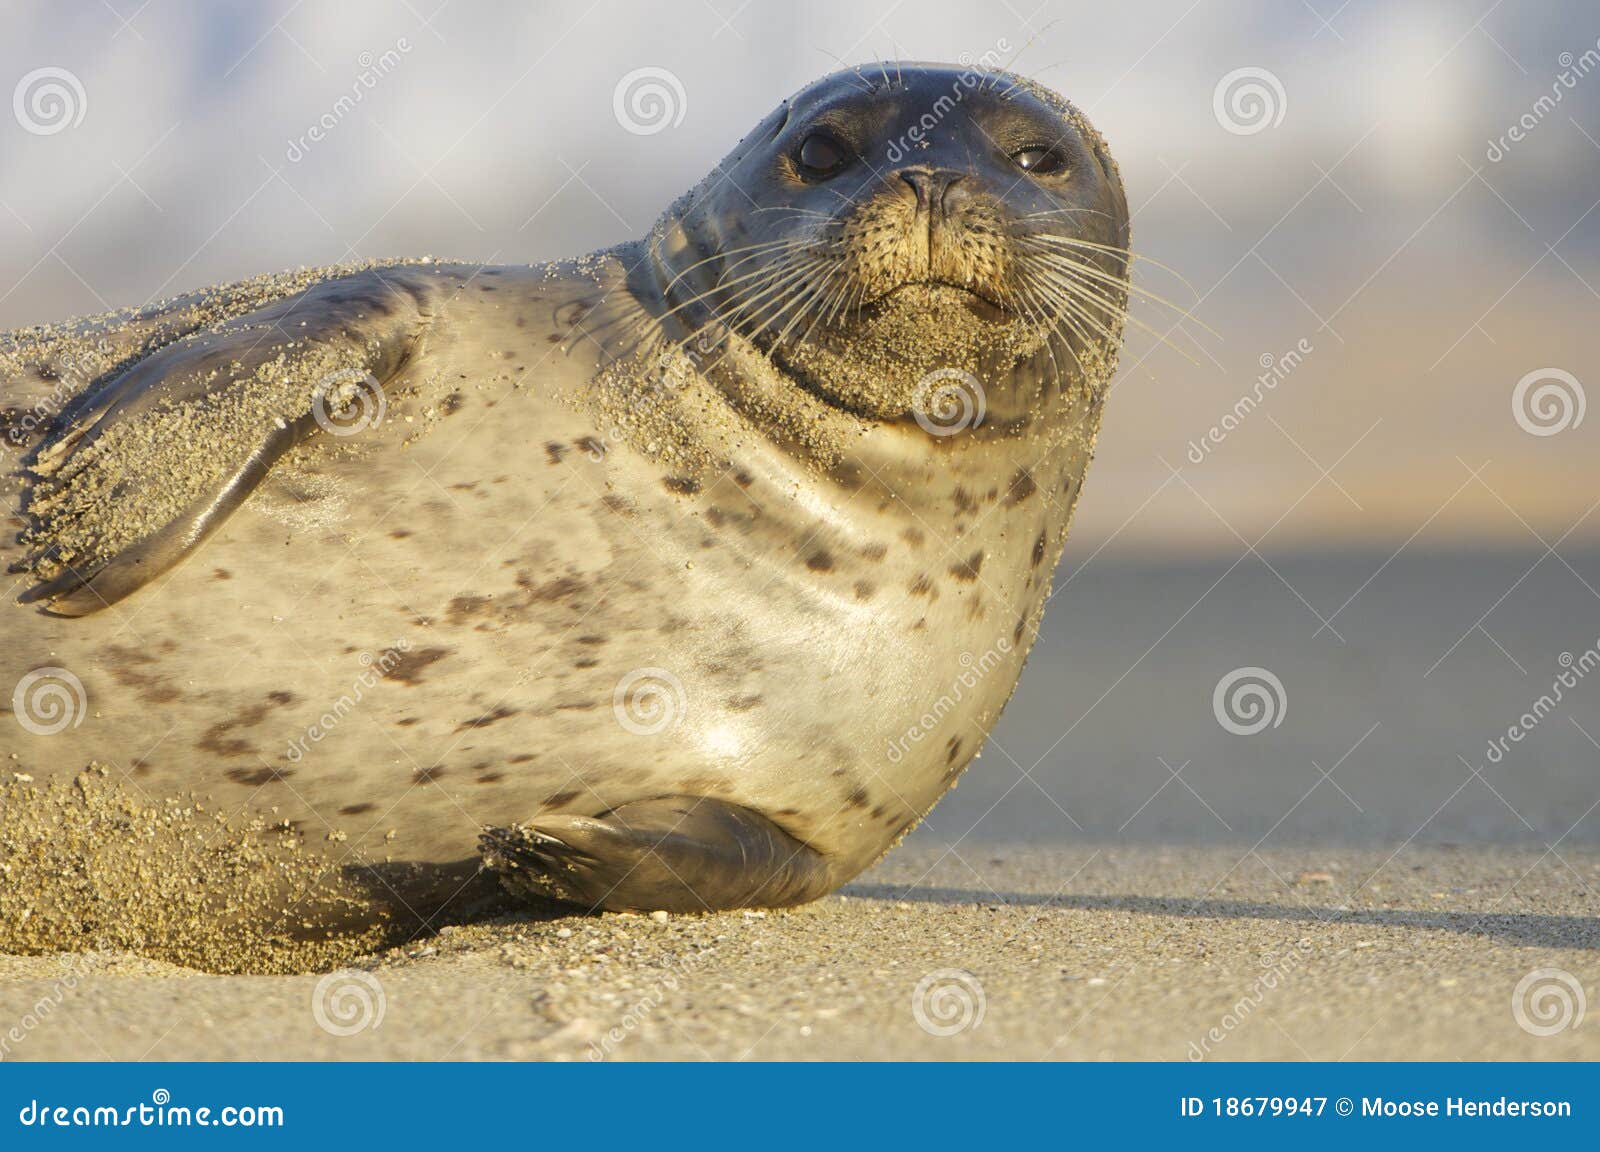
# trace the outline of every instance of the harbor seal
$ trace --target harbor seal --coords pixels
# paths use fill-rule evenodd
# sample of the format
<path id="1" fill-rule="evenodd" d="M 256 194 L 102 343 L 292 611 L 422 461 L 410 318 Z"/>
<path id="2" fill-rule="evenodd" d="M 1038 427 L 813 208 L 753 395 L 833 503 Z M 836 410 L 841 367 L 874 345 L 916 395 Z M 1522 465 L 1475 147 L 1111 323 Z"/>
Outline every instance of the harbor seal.
<path id="1" fill-rule="evenodd" d="M 263 278 L 92 321 L 11 333 L 0 347 L 0 409 L 7 451 L 0 497 L 16 529 L 0 545 L 15 590 L 0 609 L 0 688 L 13 694 L 0 741 L 15 776 L 1 825 L 90 766 L 135 809 L 190 795 L 209 816 L 284 837 L 284 852 L 371 879 L 372 908 L 406 906 L 422 922 L 484 863 L 513 892 L 588 909 L 711 910 L 808 902 L 849 880 L 899 842 L 973 760 L 1013 689 L 1036 634 L 1098 428 L 1130 294 L 1127 199 L 1103 139 L 1066 100 L 1021 76 L 932 64 L 829 75 L 782 103 L 641 239 L 574 260 L 522 268 L 402 260 Z"/>

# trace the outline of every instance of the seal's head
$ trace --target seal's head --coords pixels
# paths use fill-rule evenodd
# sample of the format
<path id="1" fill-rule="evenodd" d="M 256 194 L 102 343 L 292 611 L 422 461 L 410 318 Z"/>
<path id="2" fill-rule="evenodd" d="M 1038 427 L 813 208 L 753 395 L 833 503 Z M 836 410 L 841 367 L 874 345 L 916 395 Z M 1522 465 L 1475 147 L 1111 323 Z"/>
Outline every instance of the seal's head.
<path id="1" fill-rule="evenodd" d="M 1120 336 L 1127 301 L 1128 213 L 1117 169 L 1096 130 L 1063 98 L 1018 75 L 945 66 L 891 64 L 871 72 L 842 71 L 812 84 L 769 115 L 709 177 L 666 215 L 657 237 L 668 303 L 697 328 L 715 327 L 753 343 L 820 398 L 875 420 L 904 416 L 929 372 L 971 373 L 986 381 L 1021 380 L 1031 387 L 989 398 L 1022 412 L 1054 383 L 1065 390 L 1075 374 L 1092 387 L 1102 384 Z"/>

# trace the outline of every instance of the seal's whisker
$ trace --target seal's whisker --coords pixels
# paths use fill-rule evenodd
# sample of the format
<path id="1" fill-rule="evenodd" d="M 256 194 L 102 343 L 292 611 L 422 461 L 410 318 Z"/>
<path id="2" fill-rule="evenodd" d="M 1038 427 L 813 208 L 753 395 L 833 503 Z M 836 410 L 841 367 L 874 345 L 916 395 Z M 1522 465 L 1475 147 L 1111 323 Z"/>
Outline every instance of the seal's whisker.
<path id="1" fill-rule="evenodd" d="M 751 319 L 750 312 L 760 303 L 764 312 L 788 299 L 784 294 L 806 279 L 813 271 L 813 262 L 809 259 L 791 257 L 776 268 L 769 282 L 752 290 L 745 300 L 730 311 L 723 314 L 723 319 L 732 328 L 736 328 L 737 322 Z M 747 339 L 753 339 L 770 321 L 770 317 L 745 335 Z"/>
<path id="2" fill-rule="evenodd" d="M 1085 323 L 1103 339 L 1115 341 L 1116 335 L 1108 324 L 1118 323 L 1124 318 L 1118 314 L 1107 312 L 1107 322 L 1096 317 L 1090 309 L 1097 306 L 1105 310 L 1104 304 L 1099 301 L 1085 298 L 1078 286 L 1057 278 L 1051 271 L 1038 272 L 1035 286 L 1039 292 Z"/>
<path id="3" fill-rule="evenodd" d="M 1144 255 L 1133 253 L 1125 248 L 1097 243 L 1079 238 L 1044 232 L 1034 232 L 1017 237 L 1019 242 L 1038 241 L 1055 245 L 1104 253 L 1122 258 L 1131 266 L 1149 265 L 1174 277 L 1190 292 L 1198 297 L 1198 293 L 1188 279 L 1180 272 L 1171 266 Z"/>
<path id="4" fill-rule="evenodd" d="M 744 273 L 730 280 L 720 279 L 709 287 L 663 312 L 658 319 L 665 319 L 684 309 L 747 281 L 771 275 L 776 267 L 781 266 L 781 260 L 772 266 L 764 266 L 753 271 Z M 759 253 L 742 259 L 725 271 L 724 275 L 734 267 L 747 261 L 769 253 Z M 792 250 L 799 250 L 803 248 L 803 244 L 795 243 L 786 246 Z"/>
<path id="5" fill-rule="evenodd" d="M 794 246 L 800 242 L 794 238 L 783 239 L 764 242 L 713 254 L 699 260 L 678 272 L 663 289 L 663 295 L 667 295 L 686 275 L 708 263 L 742 253 L 759 253 L 787 246 Z"/>
<path id="6" fill-rule="evenodd" d="M 1030 286 L 1012 292 L 1012 296 L 1029 323 L 1041 331 L 1044 338 L 1044 345 L 1049 354 L 1059 390 L 1061 374 L 1060 366 L 1055 357 L 1052 338 L 1065 323 L 1080 344 L 1087 344 L 1087 338 L 1070 317 L 1063 313 L 1052 322 L 1049 318 L 1049 312 Z M 1084 366 L 1070 340 L 1065 345 L 1078 367 L 1080 375 L 1085 374 Z"/>
<path id="7" fill-rule="evenodd" d="M 773 340 L 772 349 L 776 349 L 796 322 L 804 316 L 810 303 L 826 285 L 827 281 L 825 277 L 816 283 L 810 284 L 790 296 L 752 332 L 751 339 L 755 339 L 765 330 L 774 325 L 787 314 L 794 314 Z M 822 262 L 814 259 L 802 269 L 807 277 L 813 277 Z"/>
<path id="8" fill-rule="evenodd" d="M 1114 303 L 1095 293 L 1090 285 L 1083 282 L 1062 277 L 1060 268 L 1043 270 L 1040 274 L 1055 284 L 1060 291 L 1071 294 L 1076 299 L 1091 302 L 1107 310 L 1114 308 Z M 1162 333 L 1131 314 L 1124 307 L 1117 310 L 1121 320 L 1135 325 L 1152 336 L 1160 343 L 1178 354 L 1195 367 L 1200 367 L 1200 362 Z"/>
<path id="9" fill-rule="evenodd" d="M 1212 336 L 1222 339 L 1221 335 L 1186 308 L 1160 295 L 1106 271 L 1092 264 L 1050 254 L 1045 257 L 1051 266 L 1094 281 L 1112 290 L 1136 297 L 1170 309 L 1184 319 L 1192 322 Z"/>

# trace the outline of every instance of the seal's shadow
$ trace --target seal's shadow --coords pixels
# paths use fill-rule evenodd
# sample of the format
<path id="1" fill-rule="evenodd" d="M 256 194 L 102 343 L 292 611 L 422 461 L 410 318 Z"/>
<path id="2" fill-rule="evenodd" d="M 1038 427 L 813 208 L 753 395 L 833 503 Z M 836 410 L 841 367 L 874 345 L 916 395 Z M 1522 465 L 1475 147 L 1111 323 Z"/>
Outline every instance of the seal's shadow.
<path id="1" fill-rule="evenodd" d="M 1252 901 L 1203 899 L 1193 900 L 1175 897 L 1070 895 L 1059 896 L 949 888 L 921 888 L 910 890 L 886 884 L 856 884 L 842 889 L 840 894 L 867 900 L 940 904 L 1008 905 L 1088 911 L 1120 911 L 1175 918 L 1272 920 L 1326 925 L 1347 924 L 1434 929 L 1479 935 L 1518 944 L 1542 947 L 1600 950 L 1600 918 L 1535 914 L 1490 914 L 1297 906 L 1288 906 Z"/>

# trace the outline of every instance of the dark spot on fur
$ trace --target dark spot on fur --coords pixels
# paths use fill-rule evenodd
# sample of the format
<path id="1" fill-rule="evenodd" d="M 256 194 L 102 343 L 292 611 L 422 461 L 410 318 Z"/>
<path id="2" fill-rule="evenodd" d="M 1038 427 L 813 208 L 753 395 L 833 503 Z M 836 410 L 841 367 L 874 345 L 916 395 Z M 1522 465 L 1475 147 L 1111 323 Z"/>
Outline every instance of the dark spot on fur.
<path id="1" fill-rule="evenodd" d="M 158 662 L 155 657 L 140 649 L 129 646 L 110 645 L 105 651 L 104 658 L 113 678 L 120 684 L 131 689 L 145 701 L 154 704 L 169 703 L 179 698 L 181 692 L 151 667 Z"/>
<path id="2" fill-rule="evenodd" d="M 1026 618 L 1019 617 L 1013 633 L 1013 644 L 1020 644 L 1026 625 Z"/>
<path id="3" fill-rule="evenodd" d="M 426 670 L 432 665 L 452 654 L 453 649 L 438 647 L 429 647 L 399 654 L 397 659 L 384 674 L 386 678 L 397 680 L 409 686 L 413 687 L 421 683 Z"/>
<path id="4" fill-rule="evenodd" d="M 973 513 L 979 509 L 979 505 L 975 498 L 962 486 L 958 485 L 952 493 L 952 500 L 958 512 L 963 513 Z"/>
<path id="5" fill-rule="evenodd" d="M 471 729 L 487 727 L 499 721 L 519 713 L 520 709 L 510 708 L 502 705 L 497 707 L 492 711 L 461 723 L 455 728 L 457 733 Z"/>
<path id="6" fill-rule="evenodd" d="M 603 441 L 596 437 L 587 435 L 576 440 L 577 447 L 592 458 L 603 458 L 607 453 L 607 449 Z"/>
<path id="7" fill-rule="evenodd" d="M 420 718 L 416 717 L 406 717 L 397 721 L 397 726 L 408 727 L 413 726 L 420 722 Z"/>
<path id="8" fill-rule="evenodd" d="M 953 763 L 960 753 L 962 746 L 962 741 L 961 736 L 957 735 L 951 737 L 947 745 L 947 764 Z"/>
<path id="9" fill-rule="evenodd" d="M 964 562 L 949 567 L 949 573 L 958 580 L 969 583 L 976 580 L 983 565 L 984 553 L 980 550 L 975 552 Z"/>
<path id="10" fill-rule="evenodd" d="M 1045 557 L 1047 542 L 1047 535 L 1045 530 L 1041 529 L 1033 547 L 1031 561 L 1031 565 L 1035 568 L 1039 567 Z"/>
<path id="11" fill-rule="evenodd" d="M 562 576 L 537 586 L 530 585 L 523 576 L 519 575 L 518 584 L 526 589 L 529 599 L 533 601 L 554 602 L 571 597 L 582 591 L 584 587 L 582 580 L 572 576 Z"/>
<path id="12" fill-rule="evenodd" d="M 632 503 L 620 494 L 609 493 L 602 497 L 602 503 L 612 511 L 625 516 L 632 516 L 634 511 Z"/>
<path id="13" fill-rule="evenodd" d="M 865 788 L 856 785 L 849 793 L 846 798 L 847 805 L 853 808 L 863 808 L 867 806 L 869 795 Z"/>
<path id="14" fill-rule="evenodd" d="M 875 593 L 875 587 L 872 583 L 865 581 L 857 581 L 854 585 L 854 591 L 856 599 L 860 601 L 866 601 L 872 598 Z"/>
<path id="15" fill-rule="evenodd" d="M 551 344 L 560 344 L 563 339 L 563 335 L 558 332 L 553 332 L 546 336 L 547 342 Z"/>
<path id="16" fill-rule="evenodd" d="M 663 485 L 671 492 L 681 495 L 693 495 L 698 493 L 701 488 L 700 482 L 692 477 L 669 476 L 662 479 Z"/>
<path id="17" fill-rule="evenodd" d="M 805 563 L 810 570 L 820 572 L 832 571 L 835 565 L 834 561 L 830 553 L 825 549 L 818 549 L 807 557 Z"/>
<path id="18" fill-rule="evenodd" d="M 748 711 L 760 705 L 763 701 L 763 697 L 757 693 L 732 697 L 728 700 L 726 705 L 731 712 L 743 712 Z"/>
<path id="19" fill-rule="evenodd" d="M 860 550 L 860 554 L 866 559 L 875 562 L 881 561 L 887 555 L 887 545 L 881 542 L 874 542 L 863 546 Z"/>
<path id="20" fill-rule="evenodd" d="M 585 656 L 575 661 L 573 666 L 578 669 L 588 669 L 596 667 L 601 663 L 596 657 Z"/>
<path id="21" fill-rule="evenodd" d="M 556 705 L 557 711 L 590 711 L 597 707 L 596 703 L 592 701 L 584 701 L 580 702 L 564 703 Z"/>
<path id="22" fill-rule="evenodd" d="M 741 468 L 734 471 L 733 476 L 734 481 L 742 488 L 749 488 L 753 482 L 753 478 L 748 472 Z"/>
<path id="23" fill-rule="evenodd" d="M 213 579 L 219 581 L 224 581 L 231 580 L 232 574 L 229 570 L 222 568 L 217 568 L 213 570 Z"/>
<path id="24" fill-rule="evenodd" d="M 444 415 L 449 416 L 459 412 L 465 404 L 465 396 L 459 391 L 453 391 L 443 398 L 440 405 Z"/>
<path id="25" fill-rule="evenodd" d="M 476 616 L 487 614 L 492 598 L 488 596 L 467 594 L 462 594 L 452 598 L 447 607 L 447 617 L 450 624 L 459 626 Z"/>
<path id="26" fill-rule="evenodd" d="M 937 599 L 937 592 L 930 577 L 926 573 L 918 576 L 910 583 L 909 590 L 912 595 L 927 596 L 931 599 Z"/>
<path id="27" fill-rule="evenodd" d="M 914 548 L 918 548 L 922 547 L 925 541 L 925 535 L 921 529 L 913 526 L 903 530 L 902 535 L 905 540 Z"/>
<path id="28" fill-rule="evenodd" d="M 559 808 L 571 803 L 582 794 L 577 791 L 562 791 L 547 797 L 543 802 L 543 808 Z"/>
<path id="29" fill-rule="evenodd" d="M 476 778 L 475 782 L 479 784 L 490 784 L 498 782 L 504 779 L 503 773 L 489 773 Z"/>
<path id="30" fill-rule="evenodd" d="M 442 778 L 447 773 L 443 765 L 434 765 L 426 768 L 418 768 L 413 770 L 413 776 L 416 783 L 421 784 L 429 784 Z"/>
<path id="31" fill-rule="evenodd" d="M 1009 486 L 1004 502 L 1006 507 L 1013 507 L 1027 499 L 1036 493 L 1037 485 L 1026 467 L 1017 470 Z"/>
<path id="32" fill-rule="evenodd" d="M 391 538 L 399 540 L 408 538 L 412 535 L 411 531 L 403 529 L 397 529 L 389 533 Z"/>
<path id="33" fill-rule="evenodd" d="M 264 766 L 256 769 L 245 769 L 241 768 L 231 769 L 226 773 L 229 779 L 237 783 L 254 787 L 261 787 L 269 784 L 282 782 L 295 775 L 293 769 Z"/>
<path id="34" fill-rule="evenodd" d="M 552 465 L 559 465 L 569 450 L 568 445 L 555 441 L 550 441 L 545 443 L 544 447 L 548 461 Z"/>
<path id="35" fill-rule="evenodd" d="M 518 764 L 527 763 L 537 759 L 537 754 L 523 753 L 509 758 L 508 763 L 513 764 Z"/>
<path id="36" fill-rule="evenodd" d="M 342 807 L 338 810 L 340 815 L 351 816 L 360 815 L 374 809 L 376 805 L 372 803 L 358 803 Z"/>

